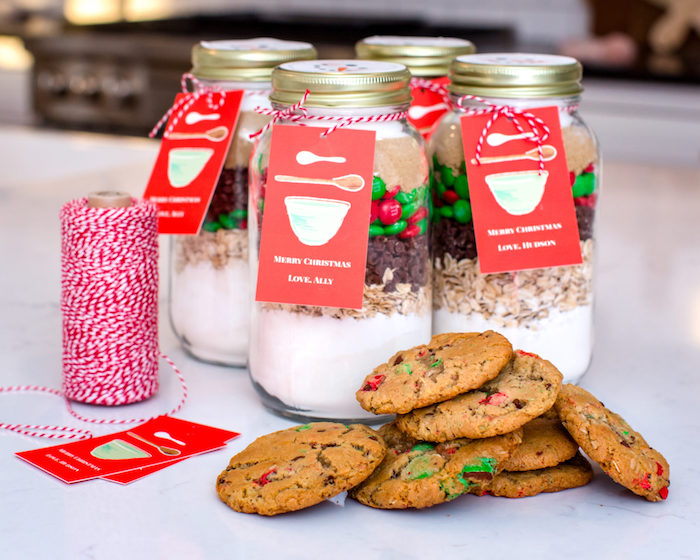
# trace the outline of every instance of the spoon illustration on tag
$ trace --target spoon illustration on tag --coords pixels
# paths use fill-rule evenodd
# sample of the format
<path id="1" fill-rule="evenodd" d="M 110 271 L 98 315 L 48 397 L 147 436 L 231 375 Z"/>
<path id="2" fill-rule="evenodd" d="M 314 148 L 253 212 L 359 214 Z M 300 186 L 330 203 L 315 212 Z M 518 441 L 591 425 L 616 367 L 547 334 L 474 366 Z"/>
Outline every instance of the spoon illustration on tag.
<path id="1" fill-rule="evenodd" d="M 201 121 L 208 120 L 217 120 L 221 118 L 220 114 L 217 113 L 203 114 L 194 111 L 189 113 L 185 116 L 185 122 L 189 125 L 194 124 Z"/>
<path id="2" fill-rule="evenodd" d="M 307 165 L 319 162 L 344 163 L 346 162 L 346 158 L 341 156 L 320 156 L 310 151 L 303 150 L 296 154 L 296 160 L 298 164 L 303 165 Z"/>
<path id="3" fill-rule="evenodd" d="M 174 132 L 169 134 L 168 138 L 176 140 L 185 139 L 204 139 L 216 142 L 223 141 L 228 135 L 228 128 L 224 126 L 217 126 L 217 127 L 210 129 L 205 132 L 194 132 L 190 133 L 186 132 Z"/>
<path id="4" fill-rule="evenodd" d="M 171 436 L 168 432 L 163 431 L 159 431 L 152 434 L 156 437 L 170 440 L 176 444 L 183 446 L 187 444 L 186 443 L 175 438 Z"/>
<path id="5" fill-rule="evenodd" d="M 172 456 L 176 456 L 181 454 L 180 450 L 157 444 L 150 441 L 130 431 L 126 434 L 132 437 L 157 449 L 164 455 Z"/>
<path id="6" fill-rule="evenodd" d="M 484 164 L 527 159 L 535 161 L 539 161 L 540 157 L 537 148 L 534 148 L 524 153 L 499 156 L 493 156 L 481 157 L 479 161 Z M 550 161 L 556 157 L 557 151 L 555 147 L 551 145 L 542 145 L 542 157 L 543 161 Z M 478 164 L 476 158 L 471 158 L 471 164 Z"/>
<path id="7" fill-rule="evenodd" d="M 408 116 L 412 119 L 416 120 L 421 118 L 428 114 L 449 107 L 444 103 L 441 103 L 430 106 L 411 106 L 408 111 Z"/>
<path id="8" fill-rule="evenodd" d="M 531 132 L 526 132 L 518 134 L 510 135 L 498 133 L 492 133 L 488 135 L 486 139 L 487 143 L 491 146 L 499 146 L 507 142 L 516 140 L 529 138 L 535 135 Z"/>
<path id="9" fill-rule="evenodd" d="M 365 181 L 360 175 L 354 174 L 350 174 L 338 177 L 330 179 L 316 178 L 308 178 L 285 175 L 275 175 L 274 180 L 280 182 L 316 184 L 334 186 L 343 190 L 354 192 L 361 190 L 365 186 Z"/>

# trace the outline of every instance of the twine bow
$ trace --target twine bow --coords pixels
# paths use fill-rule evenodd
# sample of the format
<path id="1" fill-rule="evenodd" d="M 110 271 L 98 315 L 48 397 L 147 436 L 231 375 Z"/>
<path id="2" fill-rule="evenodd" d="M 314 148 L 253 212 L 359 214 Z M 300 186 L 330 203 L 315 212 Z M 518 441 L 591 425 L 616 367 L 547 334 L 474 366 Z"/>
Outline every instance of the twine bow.
<path id="1" fill-rule="evenodd" d="M 468 115 L 476 115 L 491 114 L 491 118 L 485 124 L 477 143 L 474 158 L 477 164 L 481 164 L 481 153 L 484 142 L 492 125 L 501 117 L 505 117 L 511 120 L 520 134 L 530 132 L 533 134 L 525 140 L 536 143 L 539 162 L 539 175 L 544 171 L 544 164 L 543 143 L 550 137 L 550 129 L 542 119 L 525 110 L 521 110 L 509 105 L 499 105 L 493 104 L 480 97 L 469 95 L 464 95 L 458 99 L 457 104 L 460 108 L 465 109 Z M 475 101 L 484 105 L 483 108 L 464 107 L 464 101 Z M 527 131 L 520 122 L 525 122 L 531 130 Z"/>
<path id="2" fill-rule="evenodd" d="M 265 132 L 277 122 L 282 119 L 296 122 L 308 117 L 307 110 L 303 105 L 311 92 L 307 89 L 299 102 L 284 109 L 278 110 L 265 108 L 259 106 L 254 109 L 256 113 L 267 115 L 272 117 L 270 121 L 258 131 L 249 135 L 250 139 L 256 138 Z"/>
<path id="3" fill-rule="evenodd" d="M 208 86 L 199 81 L 195 76 L 190 73 L 184 73 L 181 78 L 181 90 L 185 95 L 179 98 L 161 118 L 156 124 L 149 134 L 152 139 L 174 113 L 174 116 L 163 134 L 163 138 L 167 138 L 182 117 L 200 97 L 206 96 L 209 109 L 215 111 L 222 107 L 225 102 L 226 92 L 217 86 Z M 218 101 L 214 100 L 215 93 L 219 95 Z M 188 81 L 192 87 L 192 92 L 188 87 Z"/>

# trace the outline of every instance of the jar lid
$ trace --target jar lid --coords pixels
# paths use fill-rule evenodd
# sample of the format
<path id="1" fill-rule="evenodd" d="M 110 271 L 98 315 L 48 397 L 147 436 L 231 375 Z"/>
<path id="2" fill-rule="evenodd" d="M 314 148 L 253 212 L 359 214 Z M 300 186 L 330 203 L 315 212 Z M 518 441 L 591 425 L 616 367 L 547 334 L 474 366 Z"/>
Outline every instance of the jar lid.
<path id="1" fill-rule="evenodd" d="M 452 63 L 449 70 L 450 84 L 448 88 L 451 92 L 462 95 L 473 95 L 482 97 L 511 98 L 565 97 L 579 94 L 582 90 L 581 84 L 582 70 L 581 64 L 574 58 L 555 55 L 518 53 L 490 54 L 459 55 Z"/>
<path id="2" fill-rule="evenodd" d="M 411 75 L 407 68 L 401 64 L 379 61 L 355 60 L 314 60 L 283 63 L 273 71 L 271 80 L 273 91 L 269 99 L 274 103 L 292 105 L 299 102 L 306 91 L 310 92 L 305 103 L 307 107 L 331 107 L 340 108 L 371 107 L 410 104 L 411 96 L 409 84 Z"/>
<path id="3" fill-rule="evenodd" d="M 370 36 L 358 42 L 355 47 L 357 56 L 365 59 L 380 60 L 402 64 L 408 67 L 412 75 L 420 77 L 433 77 L 446 76 L 451 62 L 454 58 L 460 55 L 474 53 L 476 49 L 473 43 L 465 39 L 449 37 L 431 37 L 391 36 Z"/>
<path id="4" fill-rule="evenodd" d="M 310 43 L 294 41 L 286 41 L 270 38 L 253 38 L 240 40 L 203 41 L 195 45 L 192 50 L 192 72 L 196 77 L 201 79 L 231 81 L 269 81 L 272 70 L 275 66 L 288 61 L 314 59 L 317 55 L 315 48 Z"/>

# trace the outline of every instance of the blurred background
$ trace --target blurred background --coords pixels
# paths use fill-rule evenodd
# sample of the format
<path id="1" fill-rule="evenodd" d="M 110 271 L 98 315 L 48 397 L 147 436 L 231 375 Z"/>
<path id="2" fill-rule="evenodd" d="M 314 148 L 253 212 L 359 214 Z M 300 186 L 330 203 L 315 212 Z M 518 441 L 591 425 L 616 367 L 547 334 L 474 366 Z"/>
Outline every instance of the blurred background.
<path id="1" fill-rule="evenodd" d="M 199 40 L 267 36 L 313 42 L 322 58 L 354 57 L 354 42 L 369 35 L 383 34 L 463 37 L 474 42 L 480 52 L 513 51 L 562 53 L 575 56 L 585 64 L 583 115 L 600 137 L 605 158 L 700 167 L 700 0 L 429 0 L 354 0 L 350 3 L 336 0 L 37 0 L 0 0 L 0 124 L 89 131 L 144 137 L 171 103 L 182 73 L 189 70 L 190 47 Z"/>

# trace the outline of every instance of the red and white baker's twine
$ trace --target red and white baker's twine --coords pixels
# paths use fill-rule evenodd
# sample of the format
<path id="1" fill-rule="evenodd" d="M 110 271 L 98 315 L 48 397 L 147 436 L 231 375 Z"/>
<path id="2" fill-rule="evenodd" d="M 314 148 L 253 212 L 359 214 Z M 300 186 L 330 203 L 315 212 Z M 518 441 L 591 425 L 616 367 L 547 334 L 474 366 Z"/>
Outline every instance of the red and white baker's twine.
<path id="1" fill-rule="evenodd" d="M 262 134 L 275 124 L 278 120 L 283 120 L 297 123 L 302 126 L 307 126 L 302 120 L 323 121 L 331 121 L 335 123 L 324 131 L 320 136 L 326 136 L 340 128 L 358 123 L 385 122 L 400 120 L 407 118 L 407 112 L 386 113 L 374 115 L 354 117 L 347 117 L 320 115 L 309 115 L 307 109 L 304 105 L 311 91 L 306 90 L 300 101 L 284 109 L 278 110 L 261 107 L 255 107 L 255 112 L 272 117 L 270 121 L 262 128 L 256 132 L 249 135 L 251 139 L 255 138 Z"/>
<path id="2" fill-rule="evenodd" d="M 428 90 L 441 96 L 444 102 L 450 107 L 450 94 L 447 88 L 443 85 L 428 79 L 416 77 L 411 77 L 410 84 L 411 88 L 420 88 Z"/>
<path id="3" fill-rule="evenodd" d="M 456 105 L 465 110 L 467 115 L 474 115 L 491 114 L 491 118 L 485 124 L 477 143 L 474 160 L 480 165 L 482 147 L 491 127 L 499 118 L 504 117 L 511 119 L 519 133 L 531 132 L 532 136 L 525 139 L 536 144 L 538 152 L 540 175 L 544 170 L 544 164 L 543 143 L 550 137 L 550 129 L 543 120 L 526 110 L 521 110 L 512 106 L 492 104 L 484 99 L 473 95 L 463 95 L 457 100 Z M 464 106 L 464 101 L 475 101 L 483 105 L 483 107 L 468 107 Z M 525 130 L 521 122 L 522 120 L 529 126 L 530 130 Z"/>
<path id="4" fill-rule="evenodd" d="M 213 111 L 217 110 L 225 104 L 226 91 L 216 86 L 211 86 L 205 85 L 190 73 L 184 73 L 181 79 L 181 87 L 182 91 L 185 95 L 178 100 L 173 105 L 156 124 L 149 134 L 152 139 L 170 118 L 171 119 L 169 124 L 163 135 L 166 139 L 182 117 L 201 96 L 206 96 L 208 107 Z M 192 86 L 192 92 L 188 87 L 188 81 Z M 215 95 L 219 97 L 215 102 Z"/>
<path id="5" fill-rule="evenodd" d="M 0 392 L 42 392 L 65 397 L 69 414 L 82 421 L 97 424 L 127 424 L 146 420 L 146 418 L 122 419 L 105 419 L 85 417 L 74 410 L 70 401 L 111 406 L 138 402 L 152 396 L 158 388 L 158 362 L 161 357 L 172 367 L 182 386 L 182 398 L 169 414 L 179 412 L 188 396 L 184 378 L 173 362 L 159 351 L 157 325 L 158 285 L 158 247 L 156 206 L 147 200 L 136 201 L 128 208 L 88 208 L 85 198 L 66 203 L 60 212 L 62 237 L 62 278 L 61 307 L 63 319 L 63 390 L 29 385 L 0 388 Z M 0 423 L 0 428 L 31 436 L 51 438 L 80 439 L 93 436 L 88 430 L 59 426 Z"/>

